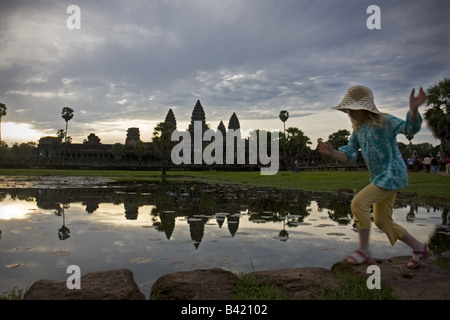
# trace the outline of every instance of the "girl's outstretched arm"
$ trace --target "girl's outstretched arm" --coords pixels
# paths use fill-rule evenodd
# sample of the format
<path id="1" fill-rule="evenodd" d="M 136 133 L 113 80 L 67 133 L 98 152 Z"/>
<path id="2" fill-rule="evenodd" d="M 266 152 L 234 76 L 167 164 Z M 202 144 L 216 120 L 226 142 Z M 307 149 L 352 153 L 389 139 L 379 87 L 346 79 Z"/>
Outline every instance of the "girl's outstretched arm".
<path id="1" fill-rule="evenodd" d="M 322 154 L 329 156 L 336 160 L 343 162 L 348 162 L 348 157 L 346 153 L 341 151 L 335 150 L 329 142 L 322 142 L 319 138 L 318 143 L 318 151 Z"/>

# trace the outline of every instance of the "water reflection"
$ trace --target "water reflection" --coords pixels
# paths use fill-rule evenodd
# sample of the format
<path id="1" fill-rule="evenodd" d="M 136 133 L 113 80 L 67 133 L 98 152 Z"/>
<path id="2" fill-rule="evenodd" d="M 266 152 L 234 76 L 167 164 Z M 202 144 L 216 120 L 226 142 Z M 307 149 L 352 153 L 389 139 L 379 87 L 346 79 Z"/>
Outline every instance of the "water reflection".
<path id="1" fill-rule="evenodd" d="M 174 232 L 177 218 L 184 217 L 189 225 L 191 239 L 198 245 L 202 241 L 206 225 L 213 220 L 221 228 L 226 223 L 229 233 L 233 238 L 238 231 L 241 216 L 248 216 L 248 221 L 257 224 L 269 222 L 280 222 L 282 226 L 278 236 L 280 240 L 286 240 L 289 236 L 288 229 L 306 225 L 304 220 L 312 213 L 311 200 L 316 203 L 318 212 L 327 212 L 329 219 L 340 225 L 347 225 L 353 223 L 350 211 L 351 193 L 319 193 L 246 186 L 226 185 L 214 185 L 194 183 L 182 184 L 156 184 L 122 185 L 112 185 L 108 187 L 94 188 L 32 189 L 0 189 L 0 203 L 8 194 L 12 200 L 16 199 L 28 202 L 35 202 L 39 209 L 52 210 L 55 216 L 61 217 L 61 226 L 58 230 L 58 240 L 65 240 L 71 237 L 70 228 L 66 223 L 65 211 L 70 208 L 71 203 L 81 203 L 85 208 L 85 212 L 89 215 L 95 214 L 101 204 L 109 203 L 117 206 L 123 204 L 123 220 L 137 220 L 142 206 L 151 206 L 151 221 L 156 230 L 165 234 L 166 239 L 170 240 Z M 404 203 L 397 201 L 395 209 L 409 207 L 405 221 L 414 222 L 418 207 L 414 202 Z M 12 207 L 3 209 L 0 219 L 20 218 Z M 448 224 L 448 208 L 444 208 L 442 215 L 442 225 Z M 320 227 L 328 224 L 319 224 Z"/>
<path id="2" fill-rule="evenodd" d="M 129 267 L 146 295 L 152 282 L 165 273 L 201 267 L 222 267 L 247 272 L 250 259 L 258 270 L 263 270 L 307 266 L 329 267 L 354 249 L 357 239 L 350 211 L 351 193 L 320 193 L 246 186 L 187 183 L 122 184 L 107 184 L 93 188 L 38 188 L 0 189 L 0 290 L 3 283 L 8 289 L 18 285 L 18 281 L 25 278 L 27 286 L 38 279 L 47 278 L 65 279 L 65 268 L 71 264 L 81 265 L 83 272 Z M 432 241 L 435 245 L 448 249 L 448 229 L 443 227 L 449 224 L 448 207 L 425 207 L 414 202 L 398 200 L 395 205 L 394 218 L 422 241 Z M 373 255 L 381 258 L 410 253 L 400 246 L 389 247 L 385 236 L 374 227 L 373 236 Z M 12 285 L 8 285 L 5 279 L 11 279 Z"/>
<path id="3" fill-rule="evenodd" d="M 229 185 L 214 185 L 191 183 L 187 185 L 177 184 L 158 184 L 119 186 L 112 186 L 100 188 L 28 189 L 0 189 L 0 201 L 4 200 L 7 194 L 13 200 L 19 200 L 36 203 L 38 209 L 49 210 L 56 216 L 61 218 L 61 226 L 58 230 L 58 240 L 65 240 L 71 237 L 70 224 L 66 224 L 66 212 L 73 203 L 81 203 L 87 215 L 95 215 L 101 204 L 113 204 L 117 206 L 123 205 L 123 219 L 115 222 L 120 223 L 124 220 L 137 220 L 140 213 L 140 207 L 151 206 L 150 214 L 153 228 L 164 233 L 168 241 L 174 232 L 177 218 L 185 218 L 189 226 L 191 239 L 198 244 L 202 241 L 206 225 L 213 221 L 221 228 L 225 223 L 232 238 L 238 232 L 241 216 L 247 216 L 249 221 L 255 224 L 273 222 L 282 224 L 282 229 L 279 233 L 280 240 L 285 240 L 289 234 L 286 228 L 293 228 L 303 225 L 308 225 L 303 220 L 312 213 L 311 201 L 315 201 L 319 212 L 326 211 L 330 219 L 344 225 L 351 223 L 351 217 L 349 208 L 351 197 L 347 195 L 327 193 L 302 192 L 297 190 L 283 190 L 272 188 L 264 188 Z M 20 218 L 9 212 L 2 215 L 0 219 Z"/>

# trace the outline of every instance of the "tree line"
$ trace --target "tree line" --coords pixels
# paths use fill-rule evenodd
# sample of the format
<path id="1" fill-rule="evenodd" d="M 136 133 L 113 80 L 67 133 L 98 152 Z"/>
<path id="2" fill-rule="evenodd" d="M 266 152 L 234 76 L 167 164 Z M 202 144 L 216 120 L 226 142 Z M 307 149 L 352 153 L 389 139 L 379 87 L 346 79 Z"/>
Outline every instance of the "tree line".
<path id="1" fill-rule="evenodd" d="M 427 106 L 423 114 L 426 124 L 433 136 L 441 142 L 439 146 L 435 147 L 428 143 L 416 144 L 411 143 L 412 137 L 407 137 L 410 142 L 409 146 L 399 142 L 399 147 L 404 157 L 411 155 L 413 150 L 421 157 L 440 152 L 444 159 L 446 155 L 450 153 L 450 78 L 446 78 L 427 89 Z M 288 110 L 282 110 L 278 116 L 283 123 L 283 131 L 280 135 L 280 156 L 285 163 L 292 163 L 298 155 L 310 153 L 312 141 L 299 128 L 293 127 L 286 128 L 286 123 L 289 118 Z M 167 164 L 169 164 L 170 154 L 174 143 L 170 138 L 172 133 L 175 129 L 170 123 L 160 122 L 155 126 L 152 138 L 154 149 L 155 157 L 159 159 L 164 171 Z M 10 147 L 1 140 L 1 118 L 6 116 L 7 106 L 0 102 L 0 161 L 5 160 L 11 161 L 26 160 L 32 157 L 37 144 L 33 142 L 19 144 L 14 142 Z M 71 144 L 72 140 L 68 133 L 68 123 L 74 116 L 74 110 L 69 107 L 63 107 L 61 115 L 66 124 L 65 129 L 57 130 L 57 135 L 63 143 Z M 329 135 L 328 140 L 335 148 L 347 144 L 351 133 L 347 130 L 339 130 Z M 140 160 L 148 151 L 148 145 L 142 142 L 136 144 L 134 150 Z M 111 153 L 119 160 L 124 151 L 124 145 L 117 143 L 112 146 Z"/>

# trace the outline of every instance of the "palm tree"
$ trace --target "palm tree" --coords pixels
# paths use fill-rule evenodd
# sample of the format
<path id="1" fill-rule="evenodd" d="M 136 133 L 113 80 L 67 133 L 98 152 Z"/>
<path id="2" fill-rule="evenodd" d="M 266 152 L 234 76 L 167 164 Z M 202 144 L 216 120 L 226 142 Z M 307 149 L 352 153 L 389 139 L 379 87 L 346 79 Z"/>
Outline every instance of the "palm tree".
<path id="1" fill-rule="evenodd" d="M 279 115 L 280 120 L 282 121 L 284 125 L 284 129 L 283 133 L 285 134 L 285 122 L 288 120 L 289 116 L 289 112 L 285 110 L 282 110 Z"/>
<path id="2" fill-rule="evenodd" d="M 69 107 L 64 107 L 62 110 L 62 118 L 65 120 L 66 124 L 66 137 L 68 136 L 67 131 L 68 133 L 68 121 L 70 121 L 73 117 L 74 116 L 73 114 L 74 110 Z"/>
<path id="3" fill-rule="evenodd" d="M 57 136 L 60 142 L 62 142 L 63 141 L 65 136 L 65 132 L 64 129 L 59 129 L 56 134 L 57 134 Z"/>
<path id="4" fill-rule="evenodd" d="M 0 143 L 1 141 L 1 118 L 6 115 L 7 112 L 6 111 L 7 109 L 5 104 L 1 103 L 0 104 Z"/>
<path id="5" fill-rule="evenodd" d="M 287 142 L 287 148 L 291 155 L 298 155 L 305 154 L 311 151 L 308 145 L 312 144 L 311 143 L 310 138 L 305 135 L 304 135 L 303 131 L 295 127 L 291 127 L 287 129 L 287 138 L 286 136 Z"/>
<path id="6" fill-rule="evenodd" d="M 58 230 L 58 236 L 59 240 L 65 240 L 69 238 L 70 238 L 70 230 L 65 224 L 65 209 L 70 207 L 70 205 L 68 204 L 62 204 L 64 205 L 59 204 L 58 208 L 54 211 L 54 214 L 58 216 L 61 216 L 62 214 L 63 219 L 63 223 L 62 227 Z"/>
<path id="7" fill-rule="evenodd" d="M 154 145 L 155 151 L 155 155 L 161 163 L 162 169 L 162 175 L 164 179 L 166 172 L 166 168 L 171 157 L 171 151 L 173 147 L 174 143 L 171 139 L 172 132 L 176 129 L 175 125 L 170 122 L 159 122 L 154 129 L 153 136 L 152 140 Z"/>
<path id="8" fill-rule="evenodd" d="M 442 81 L 428 88 L 427 93 L 427 106 L 432 106 L 425 111 L 424 116 L 428 127 L 431 131 L 433 136 L 437 139 L 441 141 L 440 150 L 443 157 L 445 158 L 445 153 L 448 152 L 447 148 L 447 144 L 450 140 L 450 115 L 449 111 L 450 107 L 450 79 L 445 77 Z"/>

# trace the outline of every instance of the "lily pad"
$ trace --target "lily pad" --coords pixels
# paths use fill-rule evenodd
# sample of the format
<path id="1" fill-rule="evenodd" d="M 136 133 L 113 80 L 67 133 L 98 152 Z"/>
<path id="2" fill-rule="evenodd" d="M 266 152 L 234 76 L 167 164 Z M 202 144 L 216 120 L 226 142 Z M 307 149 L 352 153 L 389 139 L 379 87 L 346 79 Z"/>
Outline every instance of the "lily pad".
<path id="1" fill-rule="evenodd" d="M 193 263 L 192 262 L 191 267 L 196 268 L 206 268 L 210 267 L 210 264 L 201 262 L 197 262 L 199 263 Z"/>
<path id="2" fill-rule="evenodd" d="M 57 251 L 49 252 L 51 251 L 45 252 L 44 251 L 43 255 L 48 256 L 66 256 L 71 254 L 71 252 L 70 251 L 62 250 L 55 250 Z"/>
<path id="3" fill-rule="evenodd" d="M 15 247 L 13 250 L 13 251 L 18 252 L 25 252 L 33 249 L 36 247 L 31 246 L 33 247 Z"/>
<path id="4" fill-rule="evenodd" d="M 8 268 L 13 268 L 20 267 L 24 265 L 23 263 L 10 263 L 12 264 L 8 264 L 4 266 L 5 268 L 10 269 Z"/>
<path id="5" fill-rule="evenodd" d="M 318 224 L 320 225 L 315 225 L 315 227 L 326 227 L 335 226 L 332 224 Z"/>
<path id="6" fill-rule="evenodd" d="M 160 241 L 163 239 L 159 238 L 149 238 L 146 240 L 151 241 Z"/>
<path id="7" fill-rule="evenodd" d="M 167 265 L 172 266 L 177 264 L 181 264 L 186 262 L 182 260 L 171 260 L 169 261 L 168 261 Z"/>
<path id="8" fill-rule="evenodd" d="M 99 226 L 97 227 L 93 227 L 89 228 L 89 230 L 96 231 L 101 231 L 106 230 L 109 228 L 105 226 Z"/>
<path id="9" fill-rule="evenodd" d="M 257 223 L 265 223 L 268 221 L 261 219 L 255 219 L 253 220 L 252 221 L 252 222 Z"/>
<path id="10" fill-rule="evenodd" d="M 327 233 L 327 235 L 336 236 L 345 236 L 345 233 L 333 232 L 329 233 Z"/>
<path id="11" fill-rule="evenodd" d="M 142 257 L 139 257 L 131 259 L 128 261 L 134 264 L 144 264 L 151 263 L 155 262 L 159 260 L 159 258 L 154 258 Z"/>

